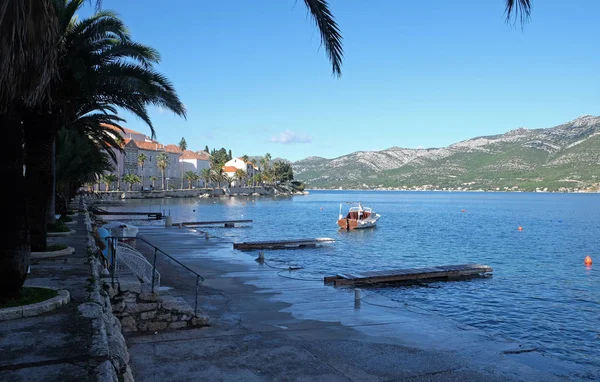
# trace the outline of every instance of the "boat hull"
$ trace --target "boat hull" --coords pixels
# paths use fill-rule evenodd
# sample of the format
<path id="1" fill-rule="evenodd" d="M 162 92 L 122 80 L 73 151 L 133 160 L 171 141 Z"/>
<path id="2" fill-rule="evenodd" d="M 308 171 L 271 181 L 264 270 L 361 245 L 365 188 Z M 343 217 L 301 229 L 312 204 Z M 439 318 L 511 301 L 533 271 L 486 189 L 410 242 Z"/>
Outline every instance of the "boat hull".
<path id="1" fill-rule="evenodd" d="M 353 219 L 345 218 L 339 219 L 337 223 L 339 227 L 347 230 L 362 229 L 371 228 L 375 227 L 377 222 L 379 218 L 379 215 L 375 214 L 375 216 L 364 219 Z"/>

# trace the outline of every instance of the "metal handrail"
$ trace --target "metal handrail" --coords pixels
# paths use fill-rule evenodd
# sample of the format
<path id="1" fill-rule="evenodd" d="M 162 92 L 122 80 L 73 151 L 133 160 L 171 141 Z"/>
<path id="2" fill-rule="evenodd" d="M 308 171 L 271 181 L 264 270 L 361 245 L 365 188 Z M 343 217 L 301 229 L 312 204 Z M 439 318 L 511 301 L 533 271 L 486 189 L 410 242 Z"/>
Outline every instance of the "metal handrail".
<path id="1" fill-rule="evenodd" d="M 116 267 L 116 246 L 114 242 L 120 239 L 139 239 L 150 246 L 154 249 L 154 253 L 152 265 L 152 277 L 151 292 L 154 293 L 155 281 L 156 263 L 157 255 L 159 252 L 188 271 L 195 275 L 196 279 L 195 298 L 195 302 L 194 313 L 197 318 L 198 296 L 198 289 L 200 281 L 204 281 L 204 277 L 159 248 L 141 236 L 107 236 L 105 238 L 109 247 L 109 253 L 112 253 L 111 260 L 111 281 L 114 286 L 114 279 Z"/>

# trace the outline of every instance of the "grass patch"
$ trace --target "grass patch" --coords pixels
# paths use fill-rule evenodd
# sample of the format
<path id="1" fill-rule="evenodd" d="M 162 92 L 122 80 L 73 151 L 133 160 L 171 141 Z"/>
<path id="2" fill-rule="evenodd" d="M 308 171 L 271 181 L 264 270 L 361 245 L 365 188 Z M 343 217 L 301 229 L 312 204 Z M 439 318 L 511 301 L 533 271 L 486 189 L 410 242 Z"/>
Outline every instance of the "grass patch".
<path id="1" fill-rule="evenodd" d="M 53 244 L 51 245 L 47 245 L 46 248 L 46 252 L 50 252 L 63 250 L 68 248 L 68 246 L 64 244 Z"/>
<path id="2" fill-rule="evenodd" d="M 73 218 L 67 215 L 61 215 L 61 217 L 56 221 L 59 222 L 64 222 L 62 223 L 72 222 L 73 220 Z"/>
<path id="3" fill-rule="evenodd" d="M 57 222 L 54 224 L 48 224 L 47 227 L 47 231 L 50 232 L 68 232 L 71 230 L 62 222 Z"/>
<path id="4" fill-rule="evenodd" d="M 23 287 L 21 290 L 21 296 L 17 299 L 13 299 L 0 303 L 0 309 L 5 308 L 14 307 L 32 304 L 47 300 L 54 297 L 58 295 L 57 291 L 51 289 L 30 287 Z"/>

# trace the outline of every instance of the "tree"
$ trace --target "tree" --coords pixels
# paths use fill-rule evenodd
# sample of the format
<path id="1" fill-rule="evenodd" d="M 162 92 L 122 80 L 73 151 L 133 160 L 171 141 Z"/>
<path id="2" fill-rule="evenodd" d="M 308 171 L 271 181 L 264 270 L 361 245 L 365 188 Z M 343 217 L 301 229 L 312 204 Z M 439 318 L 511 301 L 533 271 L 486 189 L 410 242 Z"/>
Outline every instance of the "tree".
<path id="1" fill-rule="evenodd" d="M 228 160 L 230 160 L 234 157 L 232 157 L 232 153 L 231 149 L 229 149 L 228 154 Z"/>
<path id="2" fill-rule="evenodd" d="M 227 152 L 225 148 L 222 147 L 221 149 L 217 150 L 213 149 L 212 153 L 211 154 L 211 165 L 213 168 L 222 167 L 226 162 L 230 160 Z"/>
<path id="3" fill-rule="evenodd" d="M 276 161 L 273 166 L 273 170 L 275 181 L 288 182 L 294 180 L 293 174 L 293 170 L 291 165 L 289 162 L 281 161 Z"/>
<path id="4" fill-rule="evenodd" d="M 255 184 L 262 184 L 262 174 L 260 173 L 258 173 L 253 176 L 253 180 Z"/>
<path id="5" fill-rule="evenodd" d="M 217 188 L 218 188 L 222 187 L 220 185 L 225 179 L 225 175 L 223 172 L 223 171 L 222 167 L 218 168 L 213 168 L 212 171 L 212 180 L 217 183 Z"/>
<path id="6" fill-rule="evenodd" d="M 169 159 L 168 155 L 164 152 L 160 152 L 156 157 L 157 166 L 161 172 L 162 180 L 162 190 L 165 190 L 165 171 L 167 168 L 169 164 Z"/>
<path id="7" fill-rule="evenodd" d="M 71 129 L 61 129 L 58 133 L 57 138 L 56 151 L 57 155 L 56 160 L 56 178 L 57 194 L 61 196 L 65 208 L 71 198 L 81 186 L 88 184 L 93 185 L 96 179 L 101 178 L 103 174 L 114 171 L 114 167 L 110 157 L 100 144 L 90 135 Z M 113 180 L 109 184 L 115 181 L 116 177 L 113 174 Z"/>
<path id="8" fill-rule="evenodd" d="M 208 145 L 206 145 L 205 148 L 205 152 L 208 154 L 210 154 L 210 151 Z"/>
<path id="9" fill-rule="evenodd" d="M 151 176 L 150 175 L 149 180 L 151 180 L 152 184 L 152 189 L 156 188 L 155 187 L 155 182 L 158 178 L 155 176 Z"/>
<path id="10" fill-rule="evenodd" d="M 144 166 L 145 162 L 147 159 L 146 155 L 144 153 L 140 153 L 138 156 L 137 161 L 138 161 L 138 165 L 141 166 L 142 170 L 141 180 L 142 188 L 143 190 L 144 184 Z"/>
<path id="11" fill-rule="evenodd" d="M 243 185 L 243 181 L 247 174 L 245 173 L 247 172 L 241 169 L 239 169 L 235 171 L 234 177 L 238 182 L 241 185 Z"/>
<path id="12" fill-rule="evenodd" d="M 246 163 L 248 163 L 249 159 L 248 155 L 243 155 L 241 159 Z"/>
<path id="13" fill-rule="evenodd" d="M 57 131 L 62 127 L 71 126 L 76 119 L 82 117 L 81 110 L 106 112 L 118 107 L 131 112 L 139 117 L 149 125 L 154 136 L 154 130 L 147 111 L 147 104 L 159 105 L 173 111 L 178 115 L 185 116 L 185 110 L 173 88 L 166 78 L 153 70 L 153 65 L 161 60 L 159 54 L 153 49 L 132 41 L 122 21 L 113 12 L 103 11 L 79 22 L 74 13 L 84 4 L 85 0 L 55 0 L 54 5 L 60 36 L 55 46 L 59 54 L 57 79 L 50 81 L 45 99 L 38 105 L 27 108 L 22 121 L 25 140 L 26 162 L 27 201 L 29 205 L 30 241 L 32 249 L 46 247 L 46 223 L 54 218 L 48 216 L 54 193 L 55 154 L 54 149 Z M 106 129 L 101 124 L 97 124 L 96 129 Z M 117 168 L 119 177 L 122 172 Z"/>
<path id="14" fill-rule="evenodd" d="M 213 178 L 211 169 L 207 168 L 203 168 L 205 169 L 202 169 L 201 174 L 202 179 L 205 181 L 205 186 L 206 188 Z"/>
<path id="15" fill-rule="evenodd" d="M 199 175 L 192 171 L 188 171 L 185 173 L 185 177 L 188 182 L 188 188 L 191 189 L 192 189 L 192 182 L 196 181 L 200 178 Z"/>
<path id="16" fill-rule="evenodd" d="M 181 165 L 181 175 L 182 173 L 181 180 L 181 187 L 179 188 L 183 189 L 183 182 L 184 175 L 183 171 L 184 171 L 183 165 L 184 167 L 184 162 L 181 160 L 183 155 L 183 153 L 186 149 L 187 151 L 187 143 L 184 137 L 182 137 L 178 145 L 178 146 L 181 151 L 181 155 L 180 159 Z"/>
<path id="17" fill-rule="evenodd" d="M 106 187 L 106 191 L 110 191 L 110 186 L 119 179 L 118 178 L 115 174 L 107 173 L 109 174 L 103 174 L 100 179 L 105 185 Z"/>
<path id="18" fill-rule="evenodd" d="M 138 175 L 129 173 L 123 176 L 123 180 L 129 185 L 129 191 L 132 191 L 132 187 L 134 184 L 138 184 L 141 183 L 141 180 L 139 176 Z"/>
<path id="19" fill-rule="evenodd" d="M 223 178 L 228 185 L 228 188 L 231 188 L 232 184 L 236 179 L 235 175 L 231 175 L 231 176 L 227 174 L 223 174 Z"/>

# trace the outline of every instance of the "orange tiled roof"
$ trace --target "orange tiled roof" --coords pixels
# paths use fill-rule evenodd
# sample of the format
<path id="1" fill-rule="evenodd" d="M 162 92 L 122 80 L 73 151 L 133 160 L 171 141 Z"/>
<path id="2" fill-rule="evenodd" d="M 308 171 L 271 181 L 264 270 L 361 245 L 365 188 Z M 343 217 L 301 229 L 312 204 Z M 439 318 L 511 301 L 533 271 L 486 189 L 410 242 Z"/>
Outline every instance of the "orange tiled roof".
<path id="1" fill-rule="evenodd" d="M 123 139 L 121 146 L 120 144 L 121 147 L 125 147 L 131 140 L 130 138 L 127 138 Z"/>
<path id="2" fill-rule="evenodd" d="M 104 127 L 108 128 L 117 132 L 121 133 L 120 129 L 112 125 L 102 123 L 101 125 Z M 126 128 L 123 128 L 124 132 L 128 134 L 135 134 L 144 135 L 144 134 L 134 130 Z"/>
<path id="3" fill-rule="evenodd" d="M 173 144 L 169 144 L 164 147 L 165 149 L 165 151 L 172 153 L 182 153 L 182 152 L 179 148 L 179 147 Z"/>
<path id="4" fill-rule="evenodd" d="M 206 160 L 210 160 L 210 154 L 204 151 L 199 151 L 195 152 L 199 155 L 199 158 L 197 159 Z"/>
<path id="5" fill-rule="evenodd" d="M 129 145 L 131 147 L 136 147 L 139 149 L 147 150 L 152 151 L 163 151 L 165 147 L 161 144 L 156 142 L 152 142 L 140 141 L 130 140 Z"/>
<path id="6" fill-rule="evenodd" d="M 190 150 L 184 150 L 183 155 L 183 159 L 194 159 L 201 160 L 203 159 L 201 155 L 197 153 Z"/>
<path id="7" fill-rule="evenodd" d="M 239 169 L 233 166 L 224 166 L 223 169 L 224 172 L 229 172 L 227 173 L 234 172 L 234 173 Z"/>

